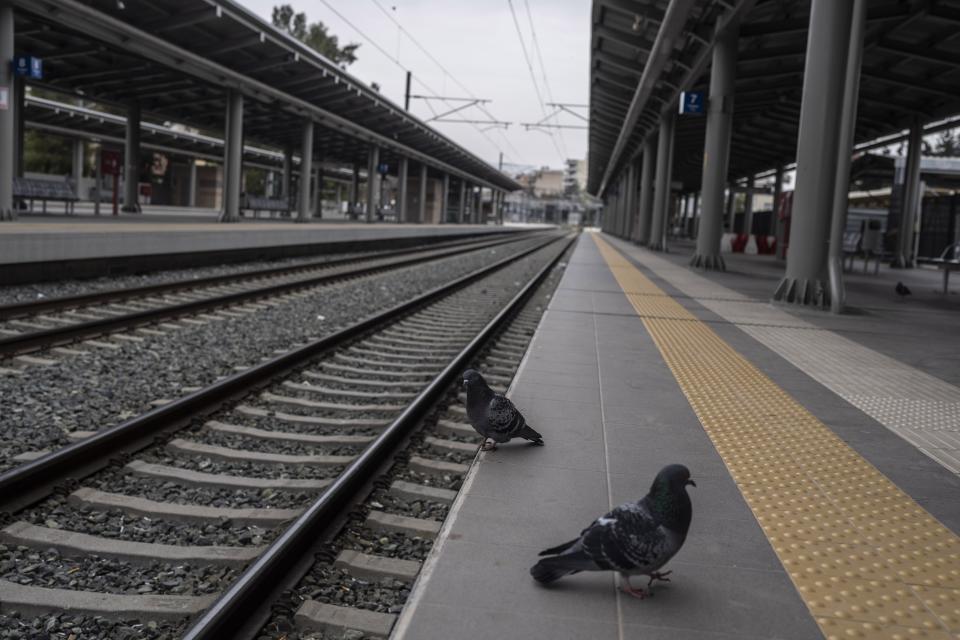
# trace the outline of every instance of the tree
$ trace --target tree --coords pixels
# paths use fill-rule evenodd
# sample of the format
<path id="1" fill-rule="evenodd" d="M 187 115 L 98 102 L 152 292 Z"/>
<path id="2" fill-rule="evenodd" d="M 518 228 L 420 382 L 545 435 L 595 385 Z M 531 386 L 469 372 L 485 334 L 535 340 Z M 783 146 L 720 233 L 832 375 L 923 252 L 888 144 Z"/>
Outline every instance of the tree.
<path id="1" fill-rule="evenodd" d="M 286 4 L 273 7 L 272 24 L 315 50 L 335 63 L 344 68 L 357 60 L 355 53 L 360 45 L 356 43 L 347 44 L 341 47 L 336 35 L 330 34 L 323 22 L 308 23 L 306 13 L 295 13 L 291 5 Z"/>
<path id="2" fill-rule="evenodd" d="M 960 131 L 955 131 L 947 130 L 940 133 L 935 145 L 932 150 L 931 155 L 943 157 L 960 157 Z"/>

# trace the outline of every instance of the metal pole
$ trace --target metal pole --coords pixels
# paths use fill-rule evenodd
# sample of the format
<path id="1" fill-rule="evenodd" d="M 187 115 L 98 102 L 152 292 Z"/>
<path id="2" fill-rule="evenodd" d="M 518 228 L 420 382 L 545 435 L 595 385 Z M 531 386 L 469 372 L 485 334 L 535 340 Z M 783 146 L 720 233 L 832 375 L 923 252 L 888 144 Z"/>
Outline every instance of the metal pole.
<path id="1" fill-rule="evenodd" d="M 14 53 L 14 12 L 12 6 L 3 2 L 0 6 L 0 95 L 0 102 L 4 103 L 4 108 L 0 108 L 0 139 L 8 142 L 0 144 L 0 220 L 10 220 L 14 219 L 13 198 L 13 181 L 15 172 L 16 153 L 12 142 L 16 136 L 16 111 L 23 108 L 15 102 L 14 79 L 12 64 Z"/>
<path id="2" fill-rule="evenodd" d="M 299 197 L 297 222 L 307 222 L 310 216 L 311 206 L 311 183 L 313 155 L 314 124 L 312 120 L 305 120 L 302 127 L 301 156 L 299 190 Z"/>
<path id="3" fill-rule="evenodd" d="M 197 170 L 196 159 L 192 158 L 188 158 L 188 201 L 187 203 L 189 207 L 196 207 L 197 185 Z"/>
<path id="4" fill-rule="evenodd" d="M 368 224 L 374 222 L 374 216 L 378 203 L 377 195 L 378 197 L 377 179 L 379 163 L 379 147 L 373 145 L 368 152 L 367 183 L 366 194 L 367 192 L 366 213 L 365 219 Z"/>
<path id="5" fill-rule="evenodd" d="M 318 156 L 317 161 L 317 166 L 314 172 L 315 180 L 313 192 L 313 217 L 317 219 L 322 219 L 323 172 L 321 164 L 321 160 Z"/>
<path id="6" fill-rule="evenodd" d="M 421 163 L 420 168 L 419 192 L 418 213 L 418 218 L 417 222 L 421 224 L 426 223 L 427 208 L 426 206 L 427 196 L 428 168 L 426 164 Z"/>
<path id="7" fill-rule="evenodd" d="M 359 164 L 353 163 L 353 169 L 351 178 L 350 197 L 350 201 L 348 207 L 348 213 L 351 220 L 356 220 L 357 216 L 357 208 L 359 200 L 359 177 L 360 169 Z"/>
<path id="8" fill-rule="evenodd" d="M 448 173 L 444 172 L 443 177 L 441 207 L 440 223 L 443 224 L 447 223 L 447 219 L 449 204 L 449 195 L 450 177 Z"/>
<path id="9" fill-rule="evenodd" d="M 287 146 L 283 152 L 282 178 L 281 181 L 281 198 L 286 202 L 287 212 L 292 208 L 292 190 L 291 192 L 292 180 L 293 150 Z"/>
<path id="10" fill-rule="evenodd" d="M 783 166 L 779 164 L 776 168 L 774 188 L 773 207 L 774 231 L 777 260 L 785 260 L 786 252 L 784 244 L 785 240 L 785 224 L 779 217 L 780 202 L 782 198 L 783 174 Z"/>
<path id="11" fill-rule="evenodd" d="M 911 268 L 915 266 L 915 261 L 913 235 L 919 206 L 920 165 L 922 153 L 922 123 L 919 118 L 915 118 L 910 128 L 904 187 L 902 191 L 901 213 L 898 234 L 898 248 L 896 257 L 892 266 L 896 268 Z"/>
<path id="12" fill-rule="evenodd" d="M 746 187 L 747 185 L 747 191 L 745 194 L 744 215 L 743 228 L 742 233 L 749 237 L 752 233 L 753 215 L 753 190 L 755 183 L 755 176 L 752 174 L 747 177 Z"/>
<path id="13" fill-rule="evenodd" d="M 140 137 L 140 105 L 136 102 L 131 102 L 128 107 L 127 114 L 124 161 L 125 160 L 123 212 L 134 213 L 139 213 L 141 210 L 138 202 Z"/>
<path id="14" fill-rule="evenodd" d="M 843 233 L 846 226 L 849 198 L 849 182 L 851 158 L 855 131 L 861 62 L 866 15 L 866 0 L 854 0 L 847 58 L 843 103 L 838 140 L 838 149 L 836 179 L 834 189 L 828 267 L 830 290 L 830 304 L 832 313 L 842 313 L 845 302 L 845 290 L 843 276 Z"/>
<path id="15" fill-rule="evenodd" d="M 785 275 L 774 293 L 774 300 L 806 305 L 824 306 L 829 304 L 829 291 L 826 283 L 831 210 L 837 176 L 837 158 L 839 151 L 840 120 L 837 116 L 843 108 L 846 59 L 851 29 L 852 3 L 833 0 L 812 0 L 809 24 L 798 139 L 796 188 L 794 194 L 790 249 Z"/>
<path id="16" fill-rule="evenodd" d="M 739 29 L 739 22 L 734 21 L 726 28 L 716 33 L 712 59 L 702 174 L 702 191 L 700 221 L 698 225 L 696 250 L 690 262 L 691 266 L 708 270 L 726 270 L 721 253 L 724 215 L 724 189 L 726 184 L 730 149 Z"/>
<path id="17" fill-rule="evenodd" d="M 410 107 L 411 87 L 411 83 L 412 75 L 411 71 L 407 71 L 406 74 L 405 92 L 405 96 L 404 107 L 405 111 L 409 111 Z"/>
<path id="18" fill-rule="evenodd" d="M 233 222 L 239 220 L 242 170 L 243 120 L 243 95 L 237 91 L 231 89 L 228 93 L 227 105 L 226 132 L 224 150 L 224 186 L 223 209 L 219 220 L 223 222 Z"/>
<path id="19" fill-rule="evenodd" d="M 458 209 L 458 219 L 457 221 L 460 225 L 464 223 L 466 203 L 466 182 L 461 177 L 460 182 L 460 187 Z"/>
<path id="20" fill-rule="evenodd" d="M 645 245 L 649 243 L 652 218 L 654 191 L 653 182 L 654 170 L 656 163 L 656 150 L 653 137 L 648 137 L 643 146 L 642 163 L 641 171 L 636 242 L 641 245 Z"/>
<path id="21" fill-rule="evenodd" d="M 398 186 L 397 223 L 405 223 L 409 222 L 408 217 L 408 160 L 405 156 L 401 156 L 399 160 L 398 173 Z"/>
<path id="22" fill-rule="evenodd" d="M 95 158 L 95 178 L 96 184 L 94 192 L 95 196 L 94 205 L 94 214 L 98 216 L 100 215 L 102 182 L 102 156 L 103 146 L 102 143 L 97 145 L 97 148 Z"/>
<path id="23" fill-rule="evenodd" d="M 666 251 L 666 227 L 669 210 L 675 115 L 671 113 L 661 117 L 658 145 L 654 197 L 654 202 L 651 232 L 650 248 L 659 251 Z"/>

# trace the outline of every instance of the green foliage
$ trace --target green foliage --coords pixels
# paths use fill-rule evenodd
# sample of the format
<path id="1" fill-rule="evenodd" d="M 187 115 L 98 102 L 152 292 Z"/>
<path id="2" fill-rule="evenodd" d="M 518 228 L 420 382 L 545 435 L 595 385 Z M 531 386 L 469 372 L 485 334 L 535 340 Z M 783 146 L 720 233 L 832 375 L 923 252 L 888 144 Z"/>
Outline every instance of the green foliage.
<path id="1" fill-rule="evenodd" d="M 272 24 L 305 44 L 340 66 L 345 67 L 356 61 L 355 51 L 361 46 L 356 43 L 347 44 L 341 47 L 337 36 L 329 33 L 323 22 L 308 23 L 305 12 L 295 13 L 291 5 L 286 4 L 273 7 Z"/>
<path id="2" fill-rule="evenodd" d="M 931 151 L 930 155 L 945 157 L 960 157 L 960 131 L 956 130 L 948 130 L 940 133 Z"/>
<path id="3" fill-rule="evenodd" d="M 35 172 L 63 176 L 69 176 L 72 172 L 72 141 L 62 137 L 47 134 L 29 129 L 24 132 L 24 171 L 29 172 Z"/>

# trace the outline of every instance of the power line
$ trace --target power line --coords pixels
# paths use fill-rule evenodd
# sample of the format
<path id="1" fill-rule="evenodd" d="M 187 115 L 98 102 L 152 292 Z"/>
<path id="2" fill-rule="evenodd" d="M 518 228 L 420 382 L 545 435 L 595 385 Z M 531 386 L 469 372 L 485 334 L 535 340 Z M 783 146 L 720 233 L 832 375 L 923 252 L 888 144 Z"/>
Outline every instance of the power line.
<path id="1" fill-rule="evenodd" d="M 522 31 L 513 5 L 512 0 L 507 0 L 510 9 L 526 63 L 528 69 L 531 77 L 538 101 L 545 117 L 547 114 L 543 100 L 530 59 L 522 33 Z M 560 149 L 554 136 L 550 133 L 550 137 L 555 149 L 560 157 L 561 163 L 563 162 L 563 154 Z"/>
<path id="2" fill-rule="evenodd" d="M 530 8 L 529 0 L 524 0 L 525 7 L 531 31 L 532 40 L 536 54 L 548 99 L 550 103 L 555 102 L 550 87 L 545 67 L 543 56 L 536 33 L 535 25 Z M 557 133 L 563 152 L 564 158 L 569 157 L 563 136 L 562 130 L 558 130 Z M 556 120 L 556 116 L 550 119 Z M 559 126 L 559 122 L 554 123 Z"/>
<path id="3" fill-rule="evenodd" d="M 413 72 L 388 52 L 331 5 L 327 0 L 320 0 L 325 6 L 369 43 L 384 56 L 395 64 L 401 69 L 408 72 Z M 414 75 L 414 79 L 430 93 L 437 97 L 439 94 L 425 83 Z M 502 149 L 483 131 L 474 125 L 477 129 L 494 147 L 497 151 L 502 153 Z M 402 30 L 402 25 L 397 24 Z"/>
<path id="4" fill-rule="evenodd" d="M 402 33 L 448 77 L 464 91 L 470 97 L 475 99 L 478 97 L 467 87 L 438 60 L 414 35 L 404 28 L 397 18 L 393 15 L 381 4 L 379 0 L 371 0 L 383 14 L 397 26 Z M 512 143 L 503 131 L 498 129 L 505 142 L 519 160 L 521 154 Z M 498 120 L 485 106 L 478 105 L 478 109 L 491 120 Z M 478 127 L 474 127 L 482 133 L 486 133 Z"/>

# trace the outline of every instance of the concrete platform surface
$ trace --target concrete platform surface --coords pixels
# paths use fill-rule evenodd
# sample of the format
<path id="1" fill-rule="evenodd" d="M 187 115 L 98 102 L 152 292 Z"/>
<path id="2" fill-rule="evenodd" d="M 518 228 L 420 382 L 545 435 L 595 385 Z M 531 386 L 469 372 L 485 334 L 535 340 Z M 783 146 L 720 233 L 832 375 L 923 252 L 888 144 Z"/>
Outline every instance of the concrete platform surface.
<path id="1" fill-rule="evenodd" d="M 834 378 L 851 375 L 841 367 L 832 378 L 809 367 L 800 356 L 820 343 L 836 349 L 838 341 L 869 362 L 859 375 L 876 394 L 887 372 L 870 370 L 876 358 L 892 369 L 906 399 L 923 399 L 931 386 L 941 409 L 953 413 L 951 384 L 812 323 L 755 298 L 722 288 L 662 257 L 599 234 L 583 234 L 508 394 L 547 441 L 544 448 L 512 443 L 481 455 L 471 470 L 393 633 L 396 639 L 818 638 L 960 638 L 960 477 L 946 464 L 865 409 Z M 698 486 L 690 489 L 694 515 L 687 543 L 669 564 L 672 582 L 655 585 L 655 597 L 640 602 L 619 592 L 613 573 L 583 573 L 566 577 L 547 589 L 533 582 L 528 572 L 539 551 L 567 540 L 614 505 L 642 498 L 660 467 L 676 462 L 688 465 Z M 759 329 L 770 323 L 791 330 L 792 350 L 781 349 Z"/>

